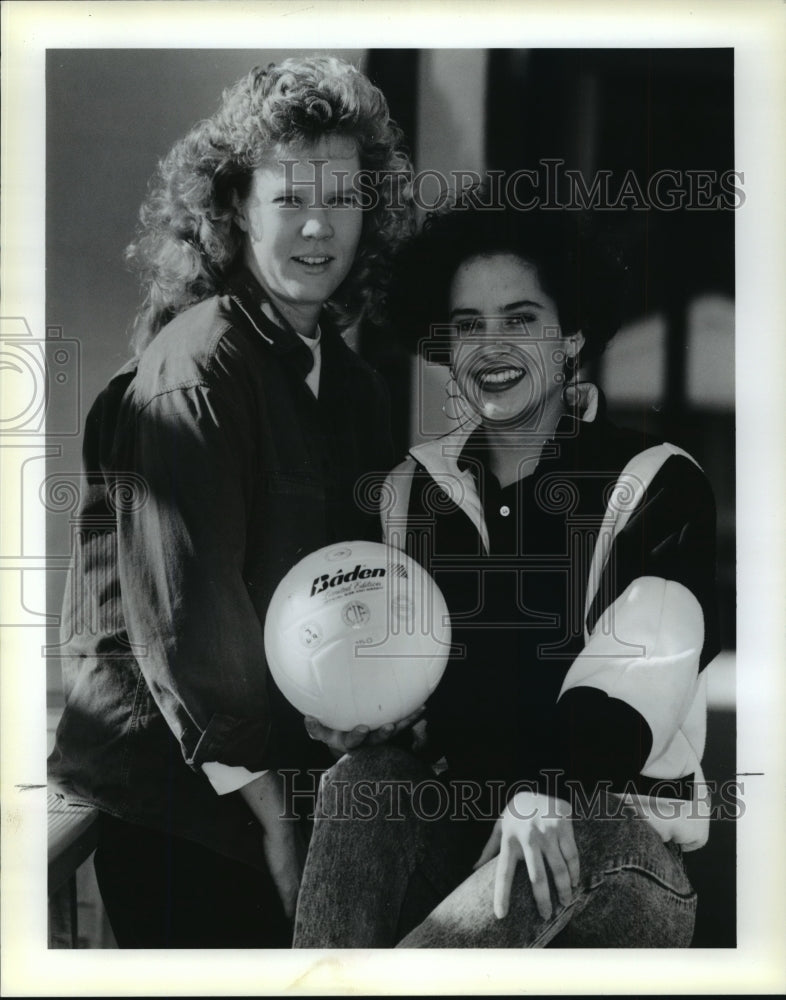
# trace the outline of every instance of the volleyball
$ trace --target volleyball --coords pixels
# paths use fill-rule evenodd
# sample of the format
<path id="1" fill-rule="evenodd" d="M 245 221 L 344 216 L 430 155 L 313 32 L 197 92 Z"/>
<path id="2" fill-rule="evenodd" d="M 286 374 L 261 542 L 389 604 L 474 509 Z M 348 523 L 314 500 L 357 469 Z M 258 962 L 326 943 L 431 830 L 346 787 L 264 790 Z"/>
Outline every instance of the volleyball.
<path id="1" fill-rule="evenodd" d="M 294 707 L 331 728 L 347 732 L 362 724 L 372 729 L 401 720 L 424 704 L 439 682 L 447 662 L 451 634 L 447 608 L 442 593 L 426 570 L 403 552 L 380 543 L 355 541 L 325 547 L 306 556 L 288 572 L 276 589 L 267 612 L 264 634 L 266 656 L 273 680 Z"/>

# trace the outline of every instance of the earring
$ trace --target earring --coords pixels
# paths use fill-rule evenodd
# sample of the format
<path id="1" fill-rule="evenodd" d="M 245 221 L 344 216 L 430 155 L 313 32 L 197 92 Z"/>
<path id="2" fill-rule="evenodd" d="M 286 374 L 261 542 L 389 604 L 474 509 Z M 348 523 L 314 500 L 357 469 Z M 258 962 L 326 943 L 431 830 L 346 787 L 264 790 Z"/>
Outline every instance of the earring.
<path id="1" fill-rule="evenodd" d="M 579 401 L 580 395 L 578 387 L 578 361 L 576 355 L 566 355 L 564 360 L 563 369 L 563 386 L 561 396 L 563 408 L 567 410 L 575 409 Z"/>
<path id="2" fill-rule="evenodd" d="M 455 376 L 452 366 L 449 370 L 449 377 L 444 386 L 446 398 L 441 407 L 442 411 L 449 420 L 458 421 L 462 419 L 463 413 L 463 401 Z"/>

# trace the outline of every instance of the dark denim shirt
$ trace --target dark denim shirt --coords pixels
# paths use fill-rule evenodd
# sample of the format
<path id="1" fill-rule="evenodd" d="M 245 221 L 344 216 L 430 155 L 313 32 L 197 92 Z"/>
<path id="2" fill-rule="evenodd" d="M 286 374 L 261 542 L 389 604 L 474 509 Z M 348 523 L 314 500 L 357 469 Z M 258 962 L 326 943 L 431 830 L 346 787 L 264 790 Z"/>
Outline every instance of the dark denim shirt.
<path id="1" fill-rule="evenodd" d="M 66 796 L 91 803 L 121 817 L 192 838 L 223 853 L 260 865 L 259 830 L 238 795 L 216 796 L 200 765 L 213 760 L 249 768 L 320 768 L 333 762 L 322 745 L 308 739 L 301 716 L 281 697 L 266 668 L 262 635 L 266 610 L 278 581 L 305 554 L 336 541 L 378 537 L 378 518 L 371 502 L 367 475 L 386 472 L 392 463 L 387 397 L 383 381 L 322 321 L 322 362 L 318 400 L 304 382 L 314 359 L 295 331 L 277 326 L 262 311 L 263 292 L 247 271 L 237 273 L 225 296 L 208 299 L 180 315 L 159 333 L 138 362 L 127 365 L 102 393 L 87 418 L 84 441 L 86 484 L 81 501 L 79 531 L 64 603 L 66 706 L 50 761 L 50 779 Z"/>

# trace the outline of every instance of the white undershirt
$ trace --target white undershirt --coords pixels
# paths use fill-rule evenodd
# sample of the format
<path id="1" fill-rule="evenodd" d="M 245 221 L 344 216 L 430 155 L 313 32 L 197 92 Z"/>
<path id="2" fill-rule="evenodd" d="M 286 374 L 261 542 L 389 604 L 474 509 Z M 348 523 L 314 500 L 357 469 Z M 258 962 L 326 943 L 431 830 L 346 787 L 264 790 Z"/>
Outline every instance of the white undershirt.
<path id="1" fill-rule="evenodd" d="M 312 353 L 313 357 L 313 366 L 305 380 L 306 384 L 311 390 L 315 397 L 318 398 L 318 392 L 321 367 L 321 331 L 318 325 L 314 338 L 310 338 L 300 334 L 297 334 L 303 342 L 308 346 Z"/>

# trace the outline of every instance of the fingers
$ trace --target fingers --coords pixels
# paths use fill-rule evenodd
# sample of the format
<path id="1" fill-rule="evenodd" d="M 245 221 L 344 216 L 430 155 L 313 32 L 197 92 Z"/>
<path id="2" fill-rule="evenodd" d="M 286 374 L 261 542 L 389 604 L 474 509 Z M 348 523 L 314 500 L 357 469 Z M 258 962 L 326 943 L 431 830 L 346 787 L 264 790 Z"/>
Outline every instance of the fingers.
<path id="1" fill-rule="evenodd" d="M 358 726 L 348 733 L 338 733 L 340 743 L 345 751 L 354 749 L 362 744 L 368 736 L 370 731 L 367 726 Z"/>
<path id="2" fill-rule="evenodd" d="M 347 746 L 346 749 L 352 749 L 365 741 L 366 745 L 378 745 L 388 741 L 400 732 L 410 727 L 421 717 L 425 710 L 425 706 L 421 706 L 403 719 L 393 723 L 388 723 L 374 730 L 370 730 L 366 726 L 356 728 L 351 734 L 363 733 L 363 738 Z"/>
<path id="3" fill-rule="evenodd" d="M 564 907 L 568 906 L 572 897 L 572 889 L 570 872 L 560 849 L 559 844 L 553 841 L 548 841 L 544 846 L 543 855 L 551 872 L 559 902 Z M 551 902 L 547 891 L 547 898 L 549 902 L 549 918 L 551 915 Z"/>
<path id="4" fill-rule="evenodd" d="M 522 852 L 527 869 L 536 906 L 542 919 L 547 921 L 551 918 L 553 910 L 547 873 L 542 852 L 528 844 L 523 850 L 516 840 L 505 838 L 501 841 L 496 874 L 494 896 L 494 913 L 499 920 L 508 914 L 512 886 L 516 865 Z M 570 882 L 566 866 L 560 857 L 562 871 L 561 875 L 563 886 L 567 884 L 564 906 L 570 902 L 571 895 Z"/>
<path id="5" fill-rule="evenodd" d="M 560 824 L 557 839 L 546 838 L 539 853 L 537 846 L 532 850 L 535 855 L 540 854 L 540 864 L 534 863 L 534 870 L 539 872 L 543 869 L 545 893 L 538 884 L 537 891 L 533 880 L 533 891 L 539 911 L 545 920 L 552 916 L 552 906 L 549 889 L 546 867 L 550 870 L 559 903 L 565 908 L 569 905 L 580 882 L 580 871 L 579 858 L 572 825 L 569 821 Z M 527 855 L 526 849 L 524 855 L 526 861 Z"/>
<path id="6" fill-rule="evenodd" d="M 543 920 L 550 920 L 554 911 L 549 880 L 549 870 L 553 880 L 559 904 L 563 907 L 570 905 L 575 890 L 579 884 L 580 867 L 578 854 L 571 824 L 565 824 L 559 839 L 547 839 L 537 843 L 520 843 L 517 839 L 503 835 L 501 827 L 493 832 L 474 868 L 479 868 L 499 852 L 495 882 L 494 901 L 494 913 L 501 920 L 508 912 L 515 870 L 519 858 L 523 857 L 531 885 L 534 900 L 539 914 Z"/>
<path id="7" fill-rule="evenodd" d="M 571 885 L 574 890 L 580 885 L 580 868 L 579 857 L 574 834 L 572 822 L 563 825 L 560 830 L 559 843 L 560 849 L 568 869 Z"/>
<path id="8" fill-rule="evenodd" d="M 312 716 L 304 716 L 305 727 L 311 739 L 323 742 L 332 750 L 342 754 L 357 748 L 362 744 L 371 745 L 378 745 L 388 741 L 399 732 L 413 725 L 422 715 L 426 706 L 421 706 L 403 719 L 395 723 L 388 723 L 372 731 L 365 725 L 358 726 L 348 732 L 331 729 Z"/>
<path id="9" fill-rule="evenodd" d="M 378 745 L 387 741 L 396 733 L 396 724 L 390 723 L 370 732 L 367 741 L 368 745 Z"/>
<path id="10" fill-rule="evenodd" d="M 473 866 L 473 870 L 476 870 L 484 865 L 499 853 L 502 835 L 501 824 L 497 821 L 489 838 L 482 851 L 480 856 Z"/>
<path id="11" fill-rule="evenodd" d="M 421 706 L 403 719 L 395 723 L 390 723 L 382 726 L 375 730 L 372 730 L 367 741 L 369 744 L 376 745 L 387 741 L 400 732 L 410 727 L 421 717 L 425 710 L 425 706 Z"/>
<path id="12" fill-rule="evenodd" d="M 569 802 L 556 798 L 551 799 L 536 793 L 520 791 L 516 794 L 506 807 L 499 822 L 475 866 L 479 867 L 493 856 L 494 850 L 499 849 L 495 878 L 494 897 L 494 913 L 500 919 L 508 914 L 516 864 L 520 858 L 524 859 L 536 907 L 541 918 L 546 921 L 552 918 L 555 906 L 568 907 L 580 882 L 580 866 Z M 553 901 L 551 887 L 552 880 L 554 885 Z"/>
<path id="13" fill-rule="evenodd" d="M 307 731 L 311 739 L 322 741 L 333 750 L 342 753 L 355 748 L 364 742 L 369 733 L 368 726 L 359 726 L 348 732 L 342 732 L 325 726 L 312 716 L 305 716 L 304 723 Z"/>
<path id="14" fill-rule="evenodd" d="M 322 739 L 321 731 L 324 727 L 313 717 L 309 716 L 304 716 L 304 724 L 308 734 L 311 739 L 316 740 Z"/>
<path id="15" fill-rule="evenodd" d="M 425 712 L 425 705 L 422 705 L 403 719 L 396 723 L 395 728 L 397 732 L 413 725 Z"/>
<path id="16" fill-rule="evenodd" d="M 553 912 L 547 875 L 542 852 L 528 844 L 524 851 L 524 859 L 528 872 L 537 909 L 542 919 L 547 920 L 551 918 Z"/>
<path id="17" fill-rule="evenodd" d="M 512 884 L 516 866 L 521 855 L 521 848 L 517 841 L 505 836 L 501 841 L 495 877 L 494 896 L 494 914 L 499 919 L 505 918 L 508 911 Z"/>

